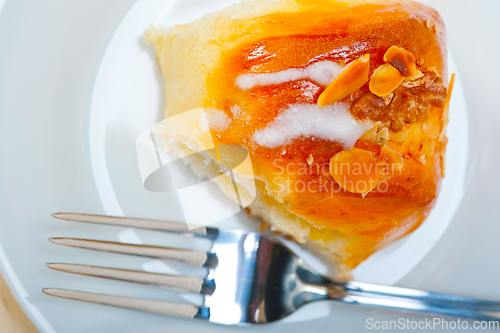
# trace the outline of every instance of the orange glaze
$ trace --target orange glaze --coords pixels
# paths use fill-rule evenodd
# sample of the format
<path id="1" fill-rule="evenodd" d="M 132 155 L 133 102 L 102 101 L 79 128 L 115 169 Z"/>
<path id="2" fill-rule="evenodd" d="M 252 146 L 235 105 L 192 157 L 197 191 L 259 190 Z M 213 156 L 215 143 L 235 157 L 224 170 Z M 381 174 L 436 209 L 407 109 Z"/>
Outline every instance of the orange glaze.
<path id="1" fill-rule="evenodd" d="M 383 56 L 390 47 L 396 45 L 412 52 L 417 62 L 436 69 L 446 79 L 446 43 L 444 35 L 425 26 L 430 16 L 444 29 L 441 18 L 434 10 L 414 2 L 381 1 L 377 4 L 352 4 L 347 6 L 341 2 L 299 0 L 305 10 L 294 13 L 276 13 L 241 23 L 241 31 L 251 31 L 251 37 L 229 36 L 236 46 L 223 53 L 220 63 L 207 79 L 207 91 L 204 108 L 222 109 L 233 122 L 225 132 L 214 132 L 218 143 L 242 145 L 249 150 L 257 178 L 264 183 L 269 193 L 284 204 L 288 210 L 306 219 L 312 226 L 311 237 L 327 240 L 340 236 L 349 239 L 347 266 L 354 267 L 378 249 L 416 229 L 428 215 L 436 199 L 441 179 L 441 163 L 439 150 L 431 157 L 425 155 L 418 162 L 410 152 L 410 148 L 425 140 L 435 141 L 437 147 L 443 147 L 438 138 L 428 138 L 419 123 L 405 138 L 402 145 L 388 140 L 387 145 L 404 157 L 404 168 L 399 172 L 389 172 L 382 174 L 379 185 L 365 197 L 342 189 L 329 173 L 328 168 L 331 158 L 344 149 L 340 144 L 311 137 L 298 139 L 287 145 L 275 148 L 261 147 L 251 140 L 252 135 L 272 121 L 290 105 L 301 103 L 314 104 L 326 87 L 310 80 L 300 80 L 276 85 L 260 86 L 244 91 L 234 84 L 240 74 L 275 72 L 292 68 L 304 68 L 308 65 L 321 60 L 330 60 L 344 65 L 367 54 L 371 56 L 370 73 L 384 63 Z M 355 146 L 370 152 L 379 157 L 382 145 L 359 141 Z M 241 108 L 241 114 L 235 118 L 230 109 L 236 105 Z M 434 109 L 432 119 L 441 118 L 442 109 Z M 345 101 L 353 101 L 359 96 L 359 91 L 346 98 Z M 315 161 L 309 166 L 306 160 L 311 154 Z M 368 83 L 361 90 L 368 90 Z"/>

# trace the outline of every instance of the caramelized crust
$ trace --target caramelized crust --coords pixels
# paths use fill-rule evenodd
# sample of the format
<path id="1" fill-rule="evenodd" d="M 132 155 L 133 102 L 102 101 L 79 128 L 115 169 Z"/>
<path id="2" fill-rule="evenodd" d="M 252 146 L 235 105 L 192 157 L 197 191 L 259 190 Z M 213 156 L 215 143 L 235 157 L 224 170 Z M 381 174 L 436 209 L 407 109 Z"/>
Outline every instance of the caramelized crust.
<path id="1" fill-rule="evenodd" d="M 277 72 L 291 68 L 303 68 L 315 62 L 329 60 L 344 65 L 370 54 L 370 74 L 384 62 L 383 56 L 390 47 L 396 45 L 410 51 L 425 67 L 433 66 L 444 78 L 446 74 L 445 49 L 445 37 L 425 25 L 430 16 L 442 25 L 442 21 L 435 11 L 420 4 L 407 2 L 392 2 L 384 4 L 334 5 L 321 7 L 321 14 L 314 8 L 295 13 L 277 13 L 256 19 L 248 25 L 258 24 L 260 33 L 250 40 L 243 41 L 223 54 L 217 68 L 212 71 L 207 82 L 208 90 L 203 107 L 224 110 L 233 121 L 230 129 L 217 135 L 222 142 L 242 145 L 248 148 L 259 171 L 258 178 L 263 181 L 268 191 L 285 204 L 287 209 L 309 221 L 313 227 L 324 231 L 316 235 L 328 242 L 328 230 L 339 232 L 350 239 L 346 265 L 354 267 L 377 249 L 417 228 L 428 214 L 435 201 L 441 178 L 439 153 L 425 159 L 424 165 L 399 146 L 393 148 L 406 158 L 403 171 L 382 175 L 384 187 L 376 188 L 365 196 L 344 190 L 325 169 L 332 157 L 343 149 L 338 143 L 312 138 L 301 138 L 290 144 L 276 148 L 268 148 L 256 145 L 251 139 L 252 133 L 263 128 L 290 105 L 301 103 L 315 103 L 325 87 L 311 80 L 305 79 L 276 85 L 260 86 L 244 91 L 235 86 L 235 80 L 240 74 Z M 391 104 L 386 105 L 383 99 L 375 96 L 368 91 L 366 84 L 361 91 L 367 91 L 359 98 L 359 91 L 348 97 L 346 101 L 359 99 L 351 110 L 358 118 L 379 121 L 396 131 L 402 131 L 409 124 L 426 121 L 431 112 L 440 112 L 447 91 L 432 71 L 424 77 L 434 82 L 429 89 L 422 86 L 396 88 Z M 380 154 L 380 145 L 359 142 L 356 146 L 372 152 L 377 158 Z M 236 104 L 244 111 L 245 117 L 233 117 L 230 111 Z M 304 163 L 311 154 L 314 158 L 313 167 L 301 172 Z M 307 184 L 308 190 L 303 190 L 303 184 Z M 415 140 L 422 140 L 417 134 Z"/>

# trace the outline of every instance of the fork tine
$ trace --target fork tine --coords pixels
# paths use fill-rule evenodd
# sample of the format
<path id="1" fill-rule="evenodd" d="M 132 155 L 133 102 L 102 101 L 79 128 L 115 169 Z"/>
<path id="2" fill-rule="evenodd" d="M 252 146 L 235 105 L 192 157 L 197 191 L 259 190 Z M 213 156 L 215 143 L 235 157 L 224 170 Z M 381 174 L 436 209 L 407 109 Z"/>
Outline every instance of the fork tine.
<path id="1" fill-rule="evenodd" d="M 108 225 L 128 227 L 170 232 L 175 233 L 179 233 L 210 238 L 217 234 L 217 229 L 209 228 L 202 226 L 190 230 L 187 224 L 178 223 L 166 221 L 132 218 L 86 214 L 70 213 L 54 213 L 52 216 L 58 219 L 70 221 L 90 223 Z"/>
<path id="2" fill-rule="evenodd" d="M 214 254 L 201 251 L 191 250 L 184 250 L 166 247 L 153 246 L 122 243 L 84 239 L 66 238 L 56 237 L 58 238 L 50 238 L 49 241 L 55 244 L 71 247 L 114 253 L 132 255 L 179 262 L 198 267 L 215 267 L 217 263 L 217 259 Z"/>
<path id="3" fill-rule="evenodd" d="M 191 276 L 181 276 L 147 272 L 141 271 L 119 269 L 95 266 L 59 263 L 46 263 L 47 267 L 59 271 L 81 275 L 116 280 L 160 287 L 167 288 L 179 291 L 185 291 L 203 294 L 205 295 L 213 293 L 214 285 L 212 281 L 206 281 L 205 279 Z"/>
<path id="4" fill-rule="evenodd" d="M 184 303 L 177 303 L 162 301 L 134 298 L 125 297 L 101 294 L 78 291 L 52 288 L 44 288 L 42 292 L 51 296 L 85 302 L 111 306 L 147 312 L 165 315 L 192 319 L 190 318 L 208 319 L 209 315 L 209 308 L 195 306 L 195 305 Z"/>

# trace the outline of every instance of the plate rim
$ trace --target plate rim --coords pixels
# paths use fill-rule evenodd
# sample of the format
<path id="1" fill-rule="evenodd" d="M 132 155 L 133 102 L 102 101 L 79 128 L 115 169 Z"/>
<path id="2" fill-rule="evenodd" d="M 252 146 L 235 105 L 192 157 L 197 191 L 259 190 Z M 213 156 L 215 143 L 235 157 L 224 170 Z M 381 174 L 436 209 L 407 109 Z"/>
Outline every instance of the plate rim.
<path id="1" fill-rule="evenodd" d="M 118 199 L 114 192 L 106 162 L 104 150 L 101 143 L 105 132 L 105 123 L 97 120 L 101 113 L 95 109 L 99 108 L 95 96 L 98 89 L 98 81 L 104 76 L 102 72 L 110 52 L 118 39 L 122 28 L 128 25 L 133 25 L 128 20 L 134 11 L 140 10 L 141 7 L 151 6 L 150 2 L 146 0 L 138 0 L 123 19 L 112 38 L 101 61 L 94 86 L 90 111 L 89 136 L 89 146 L 93 172 L 98 194 L 103 207 L 106 213 L 112 215 L 124 215 Z M 404 273 L 400 273 L 385 284 L 396 284 L 410 274 L 418 264 L 424 260 L 425 258 L 438 243 L 453 221 L 465 194 L 465 188 L 461 193 L 460 198 L 455 198 L 452 215 L 448 217 L 447 222 L 439 231 L 438 236 L 433 242 L 431 246 L 426 246 L 424 250 L 420 252 L 417 259 L 413 260 L 410 266 Z M 460 95 L 465 109 L 465 118 L 469 116 L 468 108 L 462 82 L 460 79 L 459 71 L 448 44 L 448 67 L 457 68 L 457 79 L 455 89 L 455 97 L 458 90 L 462 92 Z M 470 155 L 470 127 L 466 119 L 464 121 L 465 127 L 467 149 L 464 155 L 464 163 L 462 172 L 460 176 L 460 184 L 466 186 L 466 177 L 469 167 L 467 161 Z M 373 262 L 377 258 L 377 254 L 382 253 L 381 255 L 388 252 L 387 248 L 395 247 L 403 242 L 407 242 L 411 236 L 415 234 L 417 231 L 391 244 L 371 256 Z M 157 0 L 164 10 L 168 7 L 178 1 L 172 0 L 166 3 Z M 420 229 L 424 226 L 428 219 L 426 219 Z M 101 131 L 99 137 L 94 136 Z M 109 205 L 105 204 L 109 199 Z M 442 192 L 438 197 L 442 197 Z M 364 267 L 362 263 L 359 267 Z M 436 210 L 435 206 L 432 211 Z M 229 2 L 234 0 L 226 0 Z"/>

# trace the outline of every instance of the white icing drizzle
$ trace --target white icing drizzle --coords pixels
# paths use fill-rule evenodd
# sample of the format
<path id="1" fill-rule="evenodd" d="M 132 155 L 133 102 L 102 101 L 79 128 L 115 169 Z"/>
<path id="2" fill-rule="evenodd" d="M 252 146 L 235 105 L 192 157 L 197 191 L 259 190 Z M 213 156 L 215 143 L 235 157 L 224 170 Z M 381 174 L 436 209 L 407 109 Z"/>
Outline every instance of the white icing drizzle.
<path id="1" fill-rule="evenodd" d="M 205 112 L 210 129 L 221 132 L 221 131 L 225 131 L 229 126 L 231 124 L 231 120 L 223 111 L 215 109 L 205 109 Z"/>
<path id="2" fill-rule="evenodd" d="M 240 106 L 236 105 L 232 107 L 231 106 L 231 111 L 233 115 L 234 118 L 238 118 L 240 115 L 242 111 Z"/>
<path id="3" fill-rule="evenodd" d="M 375 125 L 371 122 L 361 122 L 356 120 L 350 113 L 350 105 L 347 103 L 339 102 L 333 105 L 319 108 L 314 104 L 299 104 L 291 106 L 281 114 L 265 128 L 254 133 L 252 140 L 258 144 L 270 148 L 274 148 L 287 144 L 300 137 L 315 137 L 320 139 L 324 139 L 340 143 L 347 149 L 352 148 L 360 137 Z"/>
<path id="4" fill-rule="evenodd" d="M 248 90 L 256 86 L 274 85 L 304 79 L 309 79 L 323 86 L 327 86 L 341 73 L 344 68 L 336 63 L 331 61 L 319 61 L 303 69 L 294 68 L 272 73 L 254 74 L 243 74 L 238 76 L 236 80 L 236 85 L 243 90 Z"/>

